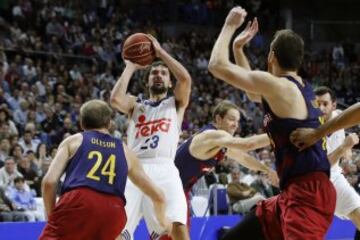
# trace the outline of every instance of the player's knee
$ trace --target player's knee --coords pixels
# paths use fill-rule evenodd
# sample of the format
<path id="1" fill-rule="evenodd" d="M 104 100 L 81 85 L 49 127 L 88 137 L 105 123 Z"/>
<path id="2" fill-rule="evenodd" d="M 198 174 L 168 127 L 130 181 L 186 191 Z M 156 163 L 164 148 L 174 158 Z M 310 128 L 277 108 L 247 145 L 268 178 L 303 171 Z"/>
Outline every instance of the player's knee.
<path id="1" fill-rule="evenodd" d="M 187 225 L 183 224 L 179 222 L 174 222 L 173 225 L 172 229 L 172 233 L 171 235 L 173 240 L 185 240 L 189 239 L 189 235 Z"/>
<path id="2" fill-rule="evenodd" d="M 360 226 L 360 208 L 357 208 L 351 212 L 348 216 L 357 227 L 359 230 Z"/>

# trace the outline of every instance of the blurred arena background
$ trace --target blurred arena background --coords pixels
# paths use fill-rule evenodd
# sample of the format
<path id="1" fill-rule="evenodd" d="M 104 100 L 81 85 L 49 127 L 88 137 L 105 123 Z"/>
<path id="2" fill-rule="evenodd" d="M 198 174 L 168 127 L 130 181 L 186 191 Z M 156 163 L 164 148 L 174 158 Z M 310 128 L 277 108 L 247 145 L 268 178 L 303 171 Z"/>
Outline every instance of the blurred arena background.
<path id="1" fill-rule="evenodd" d="M 41 179 L 48 167 L 59 143 L 67 136 L 79 130 L 79 106 L 88 99 L 102 99 L 108 102 L 111 90 L 124 66 L 121 56 L 122 42 L 130 34 L 137 32 L 150 33 L 156 37 L 164 48 L 184 64 L 193 77 L 191 100 L 182 125 L 183 133 L 181 137 L 182 142 L 210 120 L 212 108 L 222 99 L 229 99 L 241 107 L 242 113 L 237 135 L 246 136 L 262 132 L 262 106 L 250 102 L 243 93 L 220 81 L 215 81 L 207 70 L 208 61 L 215 38 L 229 10 L 235 5 L 240 5 L 247 9 L 250 18 L 257 16 L 259 20 L 260 32 L 245 50 L 253 68 L 265 69 L 269 43 L 274 32 L 282 28 L 291 28 L 303 36 L 306 48 L 305 60 L 300 73 L 315 86 L 326 85 L 335 90 L 338 98 L 338 107 L 342 109 L 360 100 L 360 1 L 350 0 L 287 1 L 283 0 L 227 0 L 171 0 L 86 0 L 0 0 L 0 221 L 44 220 L 40 187 Z M 244 211 L 234 212 L 226 193 L 227 184 L 233 181 L 234 174 L 240 168 L 239 181 L 268 198 L 279 191 L 272 187 L 257 173 L 242 168 L 233 159 L 226 159 L 215 171 L 199 181 L 193 190 L 192 213 L 195 218 L 192 233 L 193 239 L 216 239 L 217 233 L 225 225 L 229 226 L 235 223 L 238 216 L 211 217 L 215 215 L 242 215 Z M 29 194 L 28 203 L 22 206 L 31 217 L 14 216 L 5 219 L 1 214 L 6 208 L 6 197 L 17 203 L 12 193 L 13 178 L 9 179 L 5 172 L 24 177 Z M 36 239 L 44 223 L 0 223 L 0 239 Z M 359 193 L 360 153 L 358 145 L 350 159 L 344 159 L 341 164 L 348 180 Z M 352 239 L 355 230 L 350 222 L 336 219 L 327 239 Z M 112 135 L 126 140 L 127 117 L 115 112 L 111 130 Z M 265 164 L 274 165 L 274 155 L 268 147 L 251 153 Z M 137 73 L 129 88 L 131 93 L 138 94 L 144 85 L 142 73 Z M 360 129 L 356 127 L 348 131 L 360 133 Z M 139 239 L 145 239 L 144 235 L 137 235 Z M 4 161 L 10 156 L 12 160 Z"/>

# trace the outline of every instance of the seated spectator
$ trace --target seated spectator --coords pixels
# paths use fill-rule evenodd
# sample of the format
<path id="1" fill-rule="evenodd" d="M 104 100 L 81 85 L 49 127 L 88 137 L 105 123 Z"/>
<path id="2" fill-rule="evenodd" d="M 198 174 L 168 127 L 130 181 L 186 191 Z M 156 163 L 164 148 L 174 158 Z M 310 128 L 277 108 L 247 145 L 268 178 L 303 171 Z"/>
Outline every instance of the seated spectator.
<path id="1" fill-rule="evenodd" d="M 20 107 L 21 108 L 16 109 L 13 114 L 13 118 L 15 123 L 22 129 L 24 128 L 27 121 L 28 103 L 26 100 L 23 99 L 19 101 Z"/>
<path id="2" fill-rule="evenodd" d="M 10 151 L 10 141 L 7 139 L 5 138 L 0 141 L 0 169 L 4 164 L 4 162 L 6 158 L 8 158 Z"/>
<path id="3" fill-rule="evenodd" d="M 254 189 L 247 184 L 242 182 L 240 182 L 240 179 L 241 173 L 239 169 L 233 169 L 231 173 L 232 181 L 228 184 L 227 188 L 227 192 L 230 200 L 230 203 L 234 212 L 243 214 L 249 212 L 254 205 L 259 201 L 265 199 L 265 197 L 263 196 Z"/>
<path id="4" fill-rule="evenodd" d="M 26 189 L 25 180 L 23 177 L 16 177 L 14 180 L 14 187 L 10 187 L 9 191 L 10 195 L 10 198 L 13 202 L 18 210 L 24 210 L 24 212 L 28 218 L 30 222 L 39 221 L 44 221 L 45 219 L 44 214 L 45 213 L 40 210 L 37 209 L 37 205 L 35 199 L 30 191 Z"/>
<path id="5" fill-rule="evenodd" d="M 30 150 L 36 153 L 37 147 L 40 142 L 38 139 L 35 139 L 31 130 L 25 130 L 24 137 L 19 140 L 19 144 L 22 148 L 25 153 L 29 151 Z"/>
<path id="6" fill-rule="evenodd" d="M 279 194 L 279 189 L 271 185 L 267 179 L 265 174 L 261 173 L 260 172 L 260 177 L 251 184 L 251 187 L 255 189 L 258 192 L 267 198 L 271 197 L 275 195 Z"/>
<path id="7" fill-rule="evenodd" d="M 18 165 L 18 170 L 23 176 L 27 184 L 30 188 L 30 189 L 35 190 L 36 194 L 36 196 L 41 196 L 41 180 L 39 175 L 39 171 L 35 171 L 32 167 L 31 165 L 31 161 L 28 156 L 25 155 L 19 162 Z"/>
<path id="8" fill-rule="evenodd" d="M 0 170 L 0 188 L 4 190 L 8 188 L 9 186 L 13 186 L 14 184 L 14 179 L 17 177 L 22 177 L 22 174 L 16 169 L 16 165 L 15 161 L 13 157 L 10 157 L 5 160 L 5 165 Z"/>
<path id="9" fill-rule="evenodd" d="M 9 134 L 12 135 L 18 135 L 18 130 L 15 125 L 15 124 L 11 119 L 7 108 L 1 108 L 0 111 L 0 125 L 6 123 L 8 123 L 7 124 L 9 128 Z"/>
<path id="10" fill-rule="evenodd" d="M 110 121 L 110 126 L 109 131 L 110 133 L 113 137 L 121 139 L 122 138 L 122 134 L 121 133 L 117 128 L 116 122 L 113 120 Z"/>
<path id="11" fill-rule="evenodd" d="M 2 189 L 0 189 L 0 222 L 16 222 L 20 221 L 23 222 L 27 221 L 27 218 L 24 212 L 18 211 L 16 210 L 16 206 L 11 201 L 5 194 L 4 190 Z"/>
<path id="12" fill-rule="evenodd" d="M 22 157 L 24 152 L 22 147 L 17 143 L 14 145 L 12 145 L 12 147 L 10 151 L 10 156 L 12 156 L 16 164 Z M 11 141 L 14 142 L 14 140 Z M 18 142 L 17 140 L 16 142 Z"/>

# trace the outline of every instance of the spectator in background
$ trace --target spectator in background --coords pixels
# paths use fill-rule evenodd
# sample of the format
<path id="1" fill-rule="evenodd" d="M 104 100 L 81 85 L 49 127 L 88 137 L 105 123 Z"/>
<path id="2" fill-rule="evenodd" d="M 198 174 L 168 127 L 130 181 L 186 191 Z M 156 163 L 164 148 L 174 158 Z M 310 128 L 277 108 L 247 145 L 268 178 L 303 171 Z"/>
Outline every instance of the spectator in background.
<path id="1" fill-rule="evenodd" d="M 9 139 L 5 138 L 3 138 L 0 142 L 0 168 L 4 165 L 5 159 L 9 157 L 10 149 L 10 144 Z"/>
<path id="2" fill-rule="evenodd" d="M 16 124 L 23 129 L 27 121 L 28 104 L 26 100 L 20 100 L 19 104 L 20 106 L 20 108 L 16 109 L 14 112 L 13 118 Z"/>
<path id="3" fill-rule="evenodd" d="M 16 207 L 6 195 L 4 190 L 0 188 L 0 222 L 23 222 L 27 221 L 27 217 L 24 212 L 18 211 L 16 211 Z"/>
<path id="4" fill-rule="evenodd" d="M 36 196 L 41 196 L 41 179 L 39 175 L 39 170 L 37 171 L 36 172 L 32 166 L 32 163 L 28 156 L 23 156 L 23 157 L 19 162 L 17 167 L 19 172 L 21 173 L 24 178 L 26 183 L 30 188 L 36 192 Z"/>
<path id="5" fill-rule="evenodd" d="M 22 177 L 22 174 L 17 170 L 16 165 L 14 158 L 10 157 L 5 160 L 5 164 L 0 170 L 0 188 L 5 190 L 6 189 L 10 186 L 13 186 L 14 184 L 14 179 L 17 177 Z"/>
<path id="6" fill-rule="evenodd" d="M 13 159 L 14 159 L 15 163 L 18 163 L 22 157 L 24 152 L 22 147 L 18 144 L 18 139 L 14 138 L 13 137 L 13 142 L 11 142 L 12 147 L 10 151 L 11 154 L 10 154 Z"/>
<path id="7" fill-rule="evenodd" d="M 243 214 L 249 212 L 254 205 L 259 201 L 265 199 L 265 197 L 259 193 L 253 188 L 248 185 L 248 184 L 241 182 L 240 183 L 240 179 L 241 173 L 239 169 L 233 169 L 231 173 L 232 181 L 228 184 L 227 188 L 227 192 L 230 200 L 230 203 L 234 212 Z"/>
<path id="8" fill-rule="evenodd" d="M 47 151 L 47 147 L 45 143 L 40 143 L 36 152 L 36 157 L 38 161 L 40 169 L 42 169 L 43 164 L 51 161 L 51 157 L 49 156 Z"/>
<path id="9" fill-rule="evenodd" d="M 10 116 L 9 111 L 6 107 L 2 107 L 1 109 L 0 107 L 0 125 L 5 124 L 7 124 L 9 128 L 9 134 L 12 135 L 17 135 L 19 134 L 14 122 L 11 120 Z"/>
<path id="10" fill-rule="evenodd" d="M 25 130 L 23 137 L 19 140 L 19 144 L 22 148 L 25 153 L 29 151 L 30 150 L 34 152 L 36 152 L 38 146 L 40 141 L 39 140 L 34 138 L 33 133 L 31 130 Z"/>
<path id="11" fill-rule="evenodd" d="M 109 131 L 110 135 L 116 138 L 117 138 L 121 139 L 122 137 L 122 135 L 120 131 L 118 131 L 117 126 L 114 120 L 111 120 L 110 122 L 110 126 Z"/>
<path id="12" fill-rule="evenodd" d="M 26 215 L 30 222 L 39 221 L 43 221 L 45 220 L 44 213 L 42 210 L 37 209 L 37 205 L 35 200 L 32 194 L 29 190 L 26 189 L 25 180 L 23 177 L 16 177 L 14 180 L 14 188 L 13 186 L 11 190 L 9 190 L 10 196 L 10 198 L 15 205 L 18 210 L 20 209 L 24 210 L 25 215 Z"/>
<path id="13" fill-rule="evenodd" d="M 266 198 L 269 198 L 278 194 L 279 193 L 279 189 L 271 185 L 264 174 L 263 173 L 259 173 L 260 176 L 250 185 L 253 188 L 259 193 Z"/>

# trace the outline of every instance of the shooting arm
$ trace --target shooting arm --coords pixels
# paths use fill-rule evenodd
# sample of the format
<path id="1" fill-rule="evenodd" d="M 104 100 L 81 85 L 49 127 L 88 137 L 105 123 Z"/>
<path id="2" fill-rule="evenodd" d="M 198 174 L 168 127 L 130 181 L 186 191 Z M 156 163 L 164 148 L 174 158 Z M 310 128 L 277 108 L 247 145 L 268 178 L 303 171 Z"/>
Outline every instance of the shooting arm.
<path id="1" fill-rule="evenodd" d="M 127 92 L 128 85 L 131 78 L 136 69 L 135 65 L 127 62 L 126 66 L 120 77 L 112 90 L 110 98 L 110 103 L 112 107 L 121 112 L 125 114 L 127 114 L 131 113 L 136 103 L 136 97 L 129 94 Z"/>

